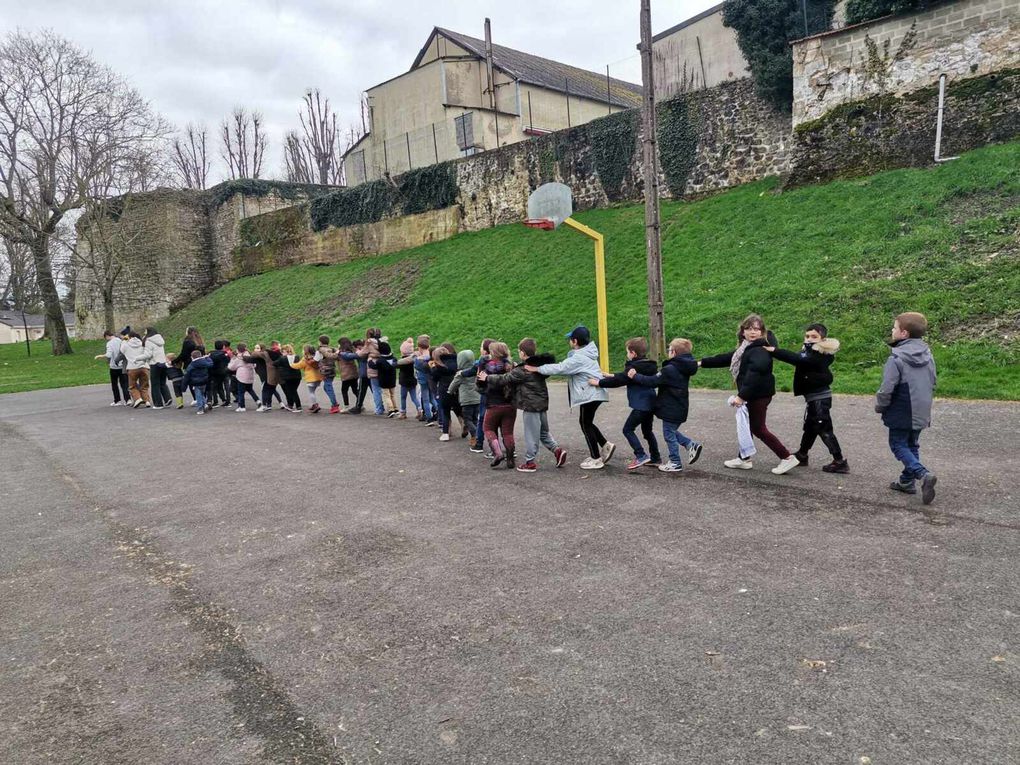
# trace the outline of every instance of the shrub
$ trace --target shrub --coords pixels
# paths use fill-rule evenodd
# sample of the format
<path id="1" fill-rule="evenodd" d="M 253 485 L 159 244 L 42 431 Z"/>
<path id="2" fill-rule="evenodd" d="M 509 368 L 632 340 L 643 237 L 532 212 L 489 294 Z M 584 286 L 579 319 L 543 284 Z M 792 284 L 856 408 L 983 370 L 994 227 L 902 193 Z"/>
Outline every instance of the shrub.
<path id="1" fill-rule="evenodd" d="M 860 23 L 891 14 L 899 14 L 923 10 L 929 6 L 934 5 L 937 0 L 848 0 L 846 7 L 846 24 L 855 24 Z"/>

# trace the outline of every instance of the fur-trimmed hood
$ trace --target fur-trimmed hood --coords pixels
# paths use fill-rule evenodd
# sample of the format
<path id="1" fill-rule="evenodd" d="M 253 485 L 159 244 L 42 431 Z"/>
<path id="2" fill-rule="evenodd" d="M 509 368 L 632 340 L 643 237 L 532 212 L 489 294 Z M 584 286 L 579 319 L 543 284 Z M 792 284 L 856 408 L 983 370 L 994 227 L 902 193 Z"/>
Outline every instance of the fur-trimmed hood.
<path id="1" fill-rule="evenodd" d="M 834 355 L 840 350 L 840 343 L 838 339 L 827 337 L 820 340 L 820 341 L 809 346 L 805 345 L 805 349 L 809 348 L 821 354 L 828 355 Z"/>

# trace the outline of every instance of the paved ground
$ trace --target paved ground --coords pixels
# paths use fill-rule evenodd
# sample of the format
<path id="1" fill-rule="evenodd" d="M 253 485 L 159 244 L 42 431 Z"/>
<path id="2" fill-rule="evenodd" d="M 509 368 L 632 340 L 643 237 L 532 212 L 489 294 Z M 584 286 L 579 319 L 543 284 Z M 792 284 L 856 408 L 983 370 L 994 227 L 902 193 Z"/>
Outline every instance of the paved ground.
<path id="1" fill-rule="evenodd" d="M 685 475 L 625 474 L 622 455 L 602 474 L 578 471 L 580 435 L 555 392 L 554 429 L 572 450 L 571 467 L 528 475 L 491 471 L 460 442 L 438 443 L 431 428 L 368 417 L 132 411 L 108 408 L 103 386 L 0 396 L 0 763 L 118 763 L 382 762 L 1001 763 L 1020 760 L 1020 495 L 1017 451 L 1020 405 L 938 402 L 935 428 L 924 436 L 924 458 L 942 476 L 937 503 L 924 513 L 918 500 L 889 493 L 885 486 L 897 472 L 868 399 L 840 397 L 835 420 L 855 472 L 845 477 L 824 476 L 816 466 L 775 478 L 770 457 L 752 472 L 735 474 L 720 467 L 733 451 L 732 419 L 720 393 L 695 393 L 689 432 L 708 443 L 701 463 Z M 801 404 L 784 394 L 769 417 L 780 437 L 796 442 Z M 599 419 L 614 434 L 624 419 L 622 395 Z"/>

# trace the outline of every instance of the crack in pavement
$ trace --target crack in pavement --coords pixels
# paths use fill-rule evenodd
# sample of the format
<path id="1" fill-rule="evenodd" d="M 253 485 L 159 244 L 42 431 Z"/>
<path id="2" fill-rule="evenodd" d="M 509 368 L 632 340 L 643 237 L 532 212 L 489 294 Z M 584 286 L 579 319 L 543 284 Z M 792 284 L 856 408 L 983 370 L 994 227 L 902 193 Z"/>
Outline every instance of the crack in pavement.
<path id="1" fill-rule="evenodd" d="M 11 424 L 0 422 L 0 430 L 38 453 L 41 461 L 55 477 L 66 483 L 81 502 L 92 508 L 106 526 L 109 536 L 130 566 L 137 566 L 153 581 L 168 590 L 172 611 L 186 618 L 190 628 L 200 633 L 209 652 L 205 665 L 221 673 L 232 684 L 228 696 L 236 714 L 244 721 L 245 729 L 264 740 L 263 758 L 273 762 L 303 765 L 337 765 L 347 762 L 337 749 L 334 738 L 326 736 L 297 706 L 266 666 L 251 655 L 239 630 L 228 618 L 226 609 L 205 598 L 191 583 L 189 568 L 169 559 L 156 543 L 138 530 L 118 521 L 57 461 Z"/>

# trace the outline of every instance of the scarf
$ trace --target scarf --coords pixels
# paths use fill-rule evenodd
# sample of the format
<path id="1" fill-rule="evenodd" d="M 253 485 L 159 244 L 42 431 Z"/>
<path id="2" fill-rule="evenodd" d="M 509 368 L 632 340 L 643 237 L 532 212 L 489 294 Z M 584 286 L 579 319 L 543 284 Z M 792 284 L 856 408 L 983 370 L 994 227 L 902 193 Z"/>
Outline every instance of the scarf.
<path id="1" fill-rule="evenodd" d="M 743 354 L 750 343 L 746 340 L 742 340 L 740 344 L 733 354 L 730 364 L 730 372 L 735 382 L 737 379 Z"/>

